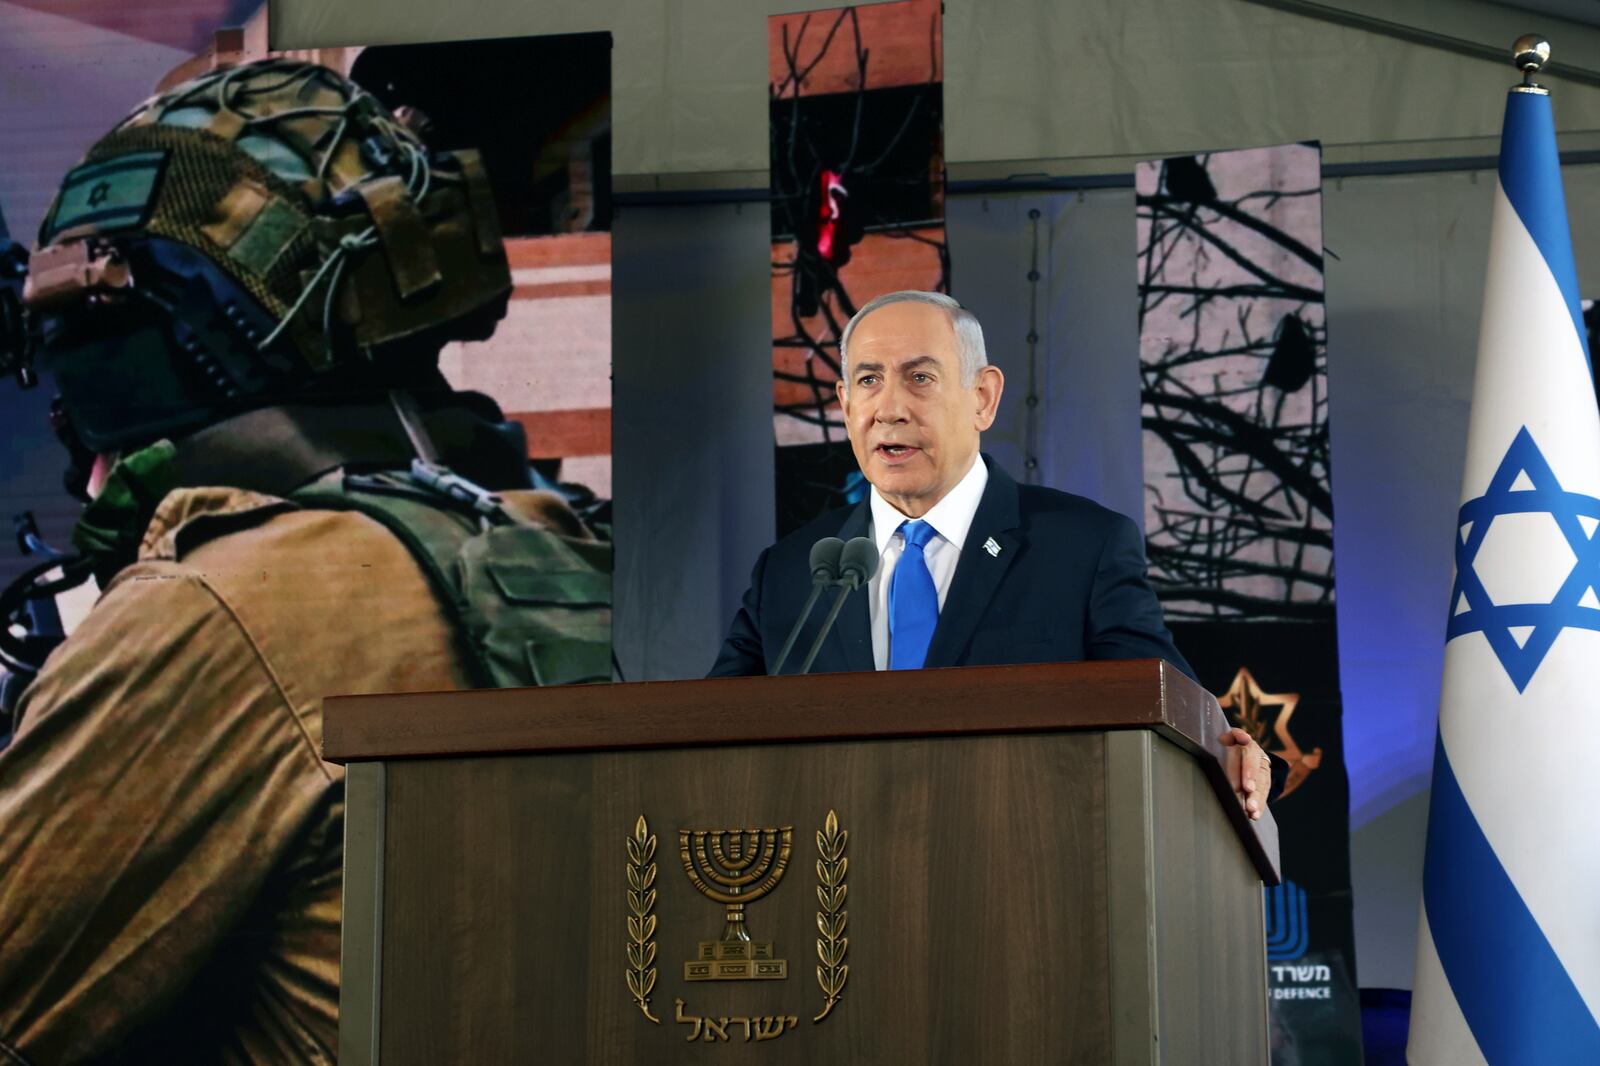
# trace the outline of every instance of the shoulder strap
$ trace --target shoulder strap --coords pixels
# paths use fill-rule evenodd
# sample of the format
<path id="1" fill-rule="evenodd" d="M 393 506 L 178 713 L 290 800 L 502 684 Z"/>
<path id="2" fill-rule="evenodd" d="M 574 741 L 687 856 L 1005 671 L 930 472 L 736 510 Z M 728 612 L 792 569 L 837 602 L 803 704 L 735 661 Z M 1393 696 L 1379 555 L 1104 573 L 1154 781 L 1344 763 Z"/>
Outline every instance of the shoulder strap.
<path id="1" fill-rule="evenodd" d="M 458 637 L 459 648 L 475 687 L 494 687 L 488 668 L 468 630 L 459 589 L 449 574 L 449 566 L 461 543 L 474 534 L 474 524 L 431 503 L 405 495 L 350 491 L 349 476 L 342 471 L 335 471 L 293 492 L 289 498 L 299 506 L 318 509 L 356 511 L 378 522 L 398 538 L 419 565 L 431 589 L 444 608 Z"/>
<path id="2" fill-rule="evenodd" d="M 525 519 L 515 520 L 505 511 L 494 521 L 471 502 L 435 491 L 400 474 L 355 475 L 336 470 L 290 496 L 300 506 L 358 511 L 385 526 L 407 547 L 450 617 L 475 685 L 482 687 L 506 687 L 610 681 L 611 551 L 609 544 L 563 536 Z"/>

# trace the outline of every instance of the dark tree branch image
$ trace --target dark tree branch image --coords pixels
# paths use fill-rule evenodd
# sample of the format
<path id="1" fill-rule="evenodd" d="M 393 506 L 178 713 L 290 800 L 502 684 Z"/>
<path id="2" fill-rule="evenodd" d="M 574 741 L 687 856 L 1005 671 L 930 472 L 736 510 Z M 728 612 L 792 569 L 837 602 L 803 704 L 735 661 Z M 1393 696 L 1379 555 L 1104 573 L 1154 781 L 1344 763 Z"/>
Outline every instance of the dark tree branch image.
<path id="1" fill-rule="evenodd" d="M 1142 420 L 1145 443 L 1146 527 L 1152 578 L 1170 619 L 1193 620 L 1240 617 L 1305 621 L 1333 619 L 1332 502 L 1329 489 L 1326 336 L 1320 208 L 1320 152 L 1315 146 L 1292 146 L 1178 158 L 1141 166 L 1137 179 Z"/>
<path id="2" fill-rule="evenodd" d="M 781 443 L 841 443 L 845 438 L 834 396 L 840 373 L 837 337 L 860 304 L 882 290 L 851 292 L 850 276 L 889 280 L 885 288 L 918 287 L 949 291 L 949 261 L 943 230 L 942 94 L 938 3 L 914 0 L 906 3 L 774 17 L 769 90 L 774 300 L 774 405 Z"/>

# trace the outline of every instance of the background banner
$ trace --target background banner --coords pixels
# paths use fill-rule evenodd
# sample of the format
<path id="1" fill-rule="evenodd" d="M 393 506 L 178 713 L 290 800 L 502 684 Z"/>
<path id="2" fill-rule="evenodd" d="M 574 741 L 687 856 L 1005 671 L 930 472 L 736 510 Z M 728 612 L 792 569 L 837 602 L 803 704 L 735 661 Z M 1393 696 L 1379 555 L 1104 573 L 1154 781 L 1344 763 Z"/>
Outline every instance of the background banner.
<path id="1" fill-rule="evenodd" d="M 63 176 L 89 146 L 145 97 L 211 70 L 279 55 L 320 64 L 350 78 L 390 108 L 420 111 L 428 146 L 439 151 L 471 147 L 481 151 L 515 284 L 506 316 L 484 342 L 450 342 L 440 354 L 440 367 L 453 388 L 487 394 L 525 432 L 536 484 L 560 490 L 589 523 L 608 529 L 611 523 L 611 36 L 605 33 L 282 51 L 269 49 L 268 5 L 257 0 L 166 0 L 131 6 L 113 0 L 81 0 L 55 15 L 53 5 L 0 6 L 0 51 L 16 106 L 0 119 L 0 234 L 29 246 Z M 51 383 L 28 392 L 0 391 L 0 421 L 7 422 L 12 453 L 22 458 L 2 475 L 7 519 L 27 514 L 46 543 L 63 545 L 82 507 L 57 488 L 65 458 L 44 416 Z M 36 562 L 31 557 L 0 551 L 0 587 Z M 63 612 L 69 629 L 94 600 L 92 585 L 69 595 Z"/>
<path id="2" fill-rule="evenodd" d="M 839 375 L 838 336 L 859 305 L 879 294 L 906 288 L 949 292 L 949 260 L 944 223 L 942 15 L 938 0 L 906 1 L 771 17 L 768 23 L 771 133 L 773 386 L 777 525 L 779 537 L 832 508 L 861 498 L 866 490 L 849 447 L 834 391 Z"/>
<path id="3" fill-rule="evenodd" d="M 1360 1063 L 1360 1023 L 1351 920 L 1347 783 L 1343 757 L 1335 618 L 1319 146 L 1298 144 L 1150 161 L 1137 168 L 1139 314 L 1146 529 L 1151 576 L 1178 644 L 1233 721 L 1291 764 L 1290 776 L 1274 812 L 1282 830 L 1284 884 L 1266 891 L 1268 959 L 1275 1064 Z"/>
<path id="4" fill-rule="evenodd" d="M 0 62 L 8 88 L 0 126 L 0 195 L 11 236 L 0 247 L 0 423 L 7 431 L 0 500 L 17 533 L 0 572 L 0 890 L 0 1056 L 10 1061 L 333 1060 L 339 1047 L 344 768 L 321 760 L 325 696 L 609 682 L 617 672 L 612 640 L 610 34 L 273 51 L 265 5 L 77 1 L 31 8 L 0 2 Z"/>

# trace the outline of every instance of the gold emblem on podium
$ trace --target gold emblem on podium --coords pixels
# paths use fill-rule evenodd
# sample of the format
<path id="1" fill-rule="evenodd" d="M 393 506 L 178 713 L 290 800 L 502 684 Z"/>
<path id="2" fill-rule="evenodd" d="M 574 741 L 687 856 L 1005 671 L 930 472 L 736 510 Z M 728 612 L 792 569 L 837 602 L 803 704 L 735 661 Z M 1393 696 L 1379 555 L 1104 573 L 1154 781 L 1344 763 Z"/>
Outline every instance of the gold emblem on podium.
<path id="1" fill-rule="evenodd" d="M 679 831 L 680 857 L 687 878 L 699 893 L 726 908 L 722 938 L 698 943 L 697 957 L 684 964 L 684 979 L 689 982 L 786 979 L 788 961 L 776 958 L 773 943 L 753 940 L 746 925 L 746 906 L 772 892 L 783 878 L 792 854 L 792 826 L 778 828 L 686 829 Z M 821 1023 L 843 999 L 848 976 L 847 846 L 849 835 L 831 808 L 816 836 L 816 922 L 817 982 L 824 1000 L 812 1023 Z M 644 1018 L 659 1026 L 663 1021 L 651 1011 L 651 997 L 657 987 L 657 839 L 642 813 L 627 839 L 627 988 Z M 704 1016 L 690 1012 L 684 999 L 677 996 L 672 1021 L 690 1029 L 686 1038 L 690 1043 L 765 1042 L 794 1030 L 802 1019 L 797 1014 Z"/>
<path id="2" fill-rule="evenodd" d="M 650 1012 L 650 997 L 656 982 L 656 945 L 654 941 L 657 919 L 653 912 L 657 896 L 655 886 L 657 837 L 649 831 L 646 818 L 642 814 L 637 820 L 633 835 L 627 839 L 628 864 L 627 868 L 629 913 L 628 922 L 629 941 L 627 947 L 628 962 L 627 983 L 636 1004 L 648 1020 L 659 1025 L 661 1021 Z"/>
<path id="3" fill-rule="evenodd" d="M 681 863 L 689 880 L 702 895 L 725 906 L 725 925 L 721 939 L 700 942 L 698 956 L 684 964 L 684 979 L 690 981 L 786 979 L 787 961 L 775 957 L 773 943 L 752 940 L 745 923 L 745 906 L 773 891 L 785 873 L 792 850 L 792 825 L 779 828 L 719 829 L 682 829 L 679 833 Z"/>
<path id="4" fill-rule="evenodd" d="M 842 998 L 850 966 L 845 962 L 849 941 L 846 935 L 848 913 L 844 905 L 848 891 L 847 876 L 849 861 L 845 854 L 849 833 L 840 827 L 836 812 L 830 808 L 822 830 L 817 833 L 816 840 L 819 856 L 816 867 L 818 875 L 817 897 L 820 909 L 817 913 L 817 951 L 819 962 L 816 971 L 817 980 L 825 998 L 823 1009 L 812 1021 L 821 1022 Z"/>

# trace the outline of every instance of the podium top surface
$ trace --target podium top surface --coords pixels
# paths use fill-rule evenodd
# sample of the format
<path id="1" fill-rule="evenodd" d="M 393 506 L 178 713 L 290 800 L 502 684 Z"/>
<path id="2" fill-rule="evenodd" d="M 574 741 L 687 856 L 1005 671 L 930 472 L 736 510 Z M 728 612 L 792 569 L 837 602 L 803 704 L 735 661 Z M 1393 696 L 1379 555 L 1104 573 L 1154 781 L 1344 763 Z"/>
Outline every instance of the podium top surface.
<path id="1" fill-rule="evenodd" d="M 1228 728 L 1212 696 L 1172 666 L 1154 659 L 715 679 L 331 697 L 324 704 L 323 758 L 333 762 L 424 756 L 617 749 L 951 735 L 1167 727 L 1195 746 Z"/>
<path id="2" fill-rule="evenodd" d="M 985 734 L 1152 729 L 1197 757 L 1265 881 L 1277 881 L 1278 837 L 1270 812 L 1259 822 L 1248 821 L 1232 794 L 1223 769 L 1224 749 L 1219 739 L 1230 727 L 1214 698 L 1177 669 L 1157 659 L 674 681 L 428 693 L 329 697 L 324 704 L 323 758 L 335 762 L 432 757 L 857 740 Z"/>

